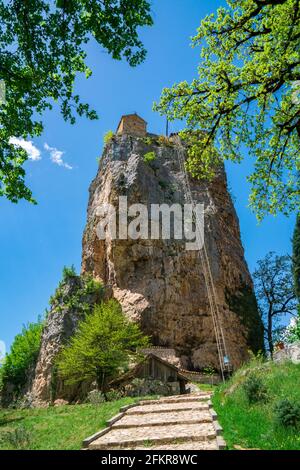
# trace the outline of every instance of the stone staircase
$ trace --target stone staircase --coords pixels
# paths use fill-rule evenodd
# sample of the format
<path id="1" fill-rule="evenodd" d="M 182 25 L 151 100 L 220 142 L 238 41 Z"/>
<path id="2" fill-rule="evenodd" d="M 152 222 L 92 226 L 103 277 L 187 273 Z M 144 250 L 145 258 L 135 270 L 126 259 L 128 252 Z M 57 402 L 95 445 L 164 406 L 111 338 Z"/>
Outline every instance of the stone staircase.
<path id="1" fill-rule="evenodd" d="M 120 414 L 110 420 L 106 429 L 86 439 L 83 444 L 84 448 L 91 450 L 114 450 L 118 449 L 127 450 L 216 450 L 223 449 L 227 446 L 221 436 L 222 429 L 216 420 L 217 416 L 211 406 L 211 393 L 200 392 L 196 394 L 165 397 L 158 400 L 148 400 L 124 407 L 120 410 Z"/>

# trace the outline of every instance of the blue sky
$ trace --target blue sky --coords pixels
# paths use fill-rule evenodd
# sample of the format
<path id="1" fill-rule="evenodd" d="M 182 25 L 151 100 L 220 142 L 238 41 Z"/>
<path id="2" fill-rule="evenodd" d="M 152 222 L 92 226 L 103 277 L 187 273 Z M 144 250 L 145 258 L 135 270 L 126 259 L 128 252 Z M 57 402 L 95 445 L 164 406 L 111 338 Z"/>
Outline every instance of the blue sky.
<path id="1" fill-rule="evenodd" d="M 81 239 L 86 219 L 86 210 L 88 199 L 88 188 L 97 171 L 96 158 L 101 155 L 104 133 L 110 129 L 115 129 L 122 114 L 137 112 L 147 121 L 149 131 L 160 134 L 165 132 L 165 120 L 152 111 L 152 103 L 159 98 L 162 88 L 181 80 L 190 80 L 195 76 L 197 63 L 199 59 L 199 49 L 190 49 L 190 38 L 195 32 L 202 18 L 224 3 L 219 1 L 179 0 L 153 0 L 152 5 L 155 26 L 141 31 L 141 36 L 148 51 L 145 63 L 133 69 L 124 62 L 113 61 L 109 55 L 93 42 L 88 47 L 88 63 L 94 72 L 89 81 L 79 77 L 76 91 L 97 110 L 100 118 L 97 122 L 79 118 L 74 126 L 64 123 L 57 109 L 44 115 L 45 129 L 43 135 L 32 143 L 41 151 L 40 160 L 26 162 L 27 182 L 38 202 L 37 207 L 24 202 L 15 205 L 1 198 L 0 203 L 1 230 L 0 235 L 1 256 L 0 273 L 0 339 L 9 347 L 14 337 L 28 321 L 33 321 L 44 312 L 50 296 L 54 291 L 60 279 L 63 266 L 74 264 L 79 272 L 81 257 Z M 257 260 L 273 249 L 279 254 L 290 252 L 295 217 L 269 217 L 258 226 L 255 216 L 247 209 L 249 188 L 245 180 L 251 169 L 251 162 L 245 151 L 245 161 L 239 165 L 227 164 L 229 184 L 236 198 L 235 206 L 239 216 L 245 253 L 250 270 L 254 269 Z M 62 152 L 62 158 L 72 169 L 57 165 L 50 160 L 50 152 L 44 148 L 45 144 Z M 176 125 L 170 131 L 179 130 L 180 126 Z"/>

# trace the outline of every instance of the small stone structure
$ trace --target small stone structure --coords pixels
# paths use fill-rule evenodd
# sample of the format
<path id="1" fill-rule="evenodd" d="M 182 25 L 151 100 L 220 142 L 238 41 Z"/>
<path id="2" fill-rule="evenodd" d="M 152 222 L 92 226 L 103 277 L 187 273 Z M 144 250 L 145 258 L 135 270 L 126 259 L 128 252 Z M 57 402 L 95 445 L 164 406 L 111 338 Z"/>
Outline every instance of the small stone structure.
<path id="1" fill-rule="evenodd" d="M 123 134 L 127 134 L 140 137 L 143 137 L 147 135 L 147 122 L 142 118 L 135 113 L 136 114 L 132 114 L 124 115 L 122 116 L 120 121 L 116 132 L 118 135 Z"/>
<path id="2" fill-rule="evenodd" d="M 157 357 L 168 363 L 177 367 L 181 370 L 181 362 L 174 348 L 169 348 L 158 346 L 150 346 L 152 347 L 141 349 L 141 353 L 145 355 L 152 354 Z"/>
<path id="3" fill-rule="evenodd" d="M 181 393 L 182 394 L 186 393 L 185 387 L 189 380 L 182 374 L 178 368 L 157 356 L 149 352 L 146 357 L 142 359 L 139 363 L 128 372 L 124 374 L 110 383 L 110 386 L 119 388 L 128 384 L 135 378 L 158 380 L 169 385 L 172 393 L 177 394 Z"/>

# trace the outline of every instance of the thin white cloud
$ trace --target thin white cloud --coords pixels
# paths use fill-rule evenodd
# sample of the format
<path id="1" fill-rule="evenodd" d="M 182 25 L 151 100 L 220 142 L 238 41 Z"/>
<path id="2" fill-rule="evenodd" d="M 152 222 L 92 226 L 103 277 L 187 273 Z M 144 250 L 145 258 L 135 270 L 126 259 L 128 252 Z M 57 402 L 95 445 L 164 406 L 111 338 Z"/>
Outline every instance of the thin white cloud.
<path id="1" fill-rule="evenodd" d="M 64 162 L 63 158 L 62 158 L 65 152 L 61 151 L 54 147 L 49 146 L 46 142 L 44 145 L 45 150 L 49 152 L 50 154 L 50 158 L 53 163 L 63 167 L 69 170 L 72 170 L 73 168 L 72 166 L 65 162 Z"/>
<path id="2" fill-rule="evenodd" d="M 31 141 L 27 141 L 21 138 L 13 137 L 9 138 L 9 143 L 14 145 L 15 146 L 20 147 L 26 151 L 30 160 L 36 161 L 41 160 L 41 154 L 40 150 L 36 147 L 34 145 Z"/>

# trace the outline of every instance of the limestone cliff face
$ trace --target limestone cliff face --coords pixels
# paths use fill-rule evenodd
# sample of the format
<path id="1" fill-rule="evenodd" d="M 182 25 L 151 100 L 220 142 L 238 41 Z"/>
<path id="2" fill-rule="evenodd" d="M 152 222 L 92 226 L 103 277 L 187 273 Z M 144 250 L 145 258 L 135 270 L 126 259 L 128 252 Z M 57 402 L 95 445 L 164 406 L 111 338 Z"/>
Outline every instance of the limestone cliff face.
<path id="1" fill-rule="evenodd" d="M 144 138 L 122 135 L 114 137 L 105 149 L 96 178 L 91 184 L 87 223 L 83 238 L 82 272 L 90 274 L 112 288 L 113 295 L 121 304 L 125 313 L 131 318 L 139 322 L 146 333 L 151 335 L 153 344 L 174 348 L 180 358 L 182 366 L 186 368 L 201 368 L 209 365 L 218 367 L 217 351 L 205 284 L 197 251 L 186 251 L 184 242 L 177 240 L 113 240 L 108 237 L 101 241 L 97 235 L 97 227 L 101 218 L 98 207 L 104 203 L 112 203 L 117 209 L 119 196 L 128 196 L 128 203 L 161 204 L 184 203 L 183 177 L 178 160 L 176 143 L 159 140 L 153 136 Z M 262 329 L 252 288 L 252 281 L 245 261 L 237 216 L 227 188 L 226 176 L 222 168 L 211 183 L 190 180 L 194 200 L 205 205 L 205 241 L 216 289 L 228 351 L 235 368 L 247 359 L 249 349 L 256 350 L 263 348 Z M 145 163 L 143 155 L 154 151 L 156 158 L 149 164 Z"/>

